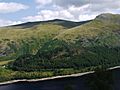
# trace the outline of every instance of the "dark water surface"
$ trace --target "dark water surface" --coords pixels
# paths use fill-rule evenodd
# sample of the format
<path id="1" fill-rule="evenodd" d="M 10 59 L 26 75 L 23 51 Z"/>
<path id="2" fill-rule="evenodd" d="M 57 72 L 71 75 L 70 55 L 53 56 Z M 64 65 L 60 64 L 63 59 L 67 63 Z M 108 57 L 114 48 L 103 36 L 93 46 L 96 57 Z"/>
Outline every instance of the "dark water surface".
<path id="1" fill-rule="evenodd" d="M 51 80 L 44 81 L 34 82 L 29 83 L 27 82 L 21 82 L 8 85 L 0 86 L 0 90 L 73 90 L 74 87 L 74 90 L 88 90 L 86 85 L 85 82 L 84 78 L 78 77 L 74 77 L 72 78 L 66 78 Z"/>
<path id="2" fill-rule="evenodd" d="M 94 76 L 94 74 L 88 74 L 90 75 L 86 75 L 79 77 L 65 78 L 50 80 L 43 81 L 33 82 L 29 83 L 31 82 L 20 82 L 12 84 L 0 86 L 0 90 L 90 90 L 88 87 L 88 83 L 86 82 L 86 78 L 91 77 L 89 76 Z M 112 85 L 114 86 L 113 89 L 114 90 L 120 90 L 120 69 L 119 69 L 112 70 L 113 74 L 112 72 L 113 80 L 114 84 Z"/>

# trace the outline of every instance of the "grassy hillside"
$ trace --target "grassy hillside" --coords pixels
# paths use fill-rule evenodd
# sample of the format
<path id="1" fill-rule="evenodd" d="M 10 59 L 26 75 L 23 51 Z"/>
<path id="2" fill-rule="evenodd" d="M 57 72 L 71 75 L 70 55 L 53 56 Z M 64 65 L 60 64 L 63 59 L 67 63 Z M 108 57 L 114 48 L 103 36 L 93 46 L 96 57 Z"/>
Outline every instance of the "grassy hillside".
<path id="1" fill-rule="evenodd" d="M 0 30 L 0 52 L 1 56 L 7 56 L 11 54 L 12 54 L 16 53 L 14 54 L 21 53 L 21 54 L 25 51 L 20 52 L 21 48 L 24 47 L 23 44 L 24 43 L 31 45 L 31 49 L 34 49 L 30 51 L 32 52 L 30 53 L 36 53 L 36 50 L 44 43 L 51 39 L 64 29 L 65 27 L 57 25 L 49 24 L 49 25 L 47 24 L 45 25 L 39 25 L 39 26 L 27 29 L 12 29 L 6 28 L 2 30 Z"/>
<path id="2" fill-rule="evenodd" d="M 61 20 L 57 19 L 55 20 L 47 21 L 35 22 L 31 22 L 17 25 L 6 27 L 0 28 L 0 57 L 1 55 L 0 60 L 6 59 L 4 60 L 11 59 L 8 56 L 13 57 L 13 59 L 18 56 L 24 54 L 28 53 L 35 54 L 37 51 L 42 45 L 50 40 L 51 40 L 61 32 L 65 31 L 66 30 L 71 27 L 76 27 L 74 26 L 80 25 L 86 23 L 87 23 L 87 21 L 85 22 L 76 22 Z M 7 55 L 8 58 L 6 58 Z M 27 46 L 28 46 L 28 47 L 25 47 Z M 29 47 L 29 51 L 28 48 Z"/>
<path id="3" fill-rule="evenodd" d="M 29 53 L 24 54 L 18 57 L 16 61 L 13 63 L 11 67 L 17 70 L 22 70 L 31 71 L 35 70 L 52 69 L 52 70 L 56 69 L 67 68 L 82 69 L 88 67 L 104 66 L 107 67 L 118 65 L 120 64 L 120 59 L 119 61 L 120 55 L 120 36 L 119 32 L 120 28 L 120 15 L 106 14 L 102 14 L 98 16 L 95 19 L 85 24 L 68 29 L 61 32 L 52 39 L 47 42 L 43 44 L 43 46 L 39 48 L 38 52 L 36 54 L 32 55 Z"/>
<path id="4" fill-rule="evenodd" d="M 78 40 L 82 38 L 83 39 L 90 39 L 101 36 L 101 35 L 106 36 L 107 34 L 107 36 L 112 34 L 116 36 L 119 36 L 120 24 L 120 15 L 104 14 L 100 14 L 102 15 L 97 16 L 94 20 L 86 24 L 76 27 L 69 29 L 68 30 L 61 33 L 56 37 L 57 39 L 64 40 L 68 42 L 69 41 L 74 41 Z M 108 19 L 102 19 L 106 17 Z"/>

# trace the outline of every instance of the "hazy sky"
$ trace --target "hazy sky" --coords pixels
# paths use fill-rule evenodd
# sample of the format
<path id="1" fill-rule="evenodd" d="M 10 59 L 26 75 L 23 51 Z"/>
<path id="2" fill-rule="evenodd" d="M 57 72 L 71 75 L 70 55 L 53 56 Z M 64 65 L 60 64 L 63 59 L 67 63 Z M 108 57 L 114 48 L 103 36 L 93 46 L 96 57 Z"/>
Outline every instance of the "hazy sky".
<path id="1" fill-rule="evenodd" d="M 120 14 L 120 0 L 0 0 L 0 26 L 3 26 L 17 24 L 30 21 L 39 21 L 55 19 L 62 19 L 76 21 L 83 21 L 92 19 L 96 17 L 96 15 L 103 13 L 115 13 Z"/>

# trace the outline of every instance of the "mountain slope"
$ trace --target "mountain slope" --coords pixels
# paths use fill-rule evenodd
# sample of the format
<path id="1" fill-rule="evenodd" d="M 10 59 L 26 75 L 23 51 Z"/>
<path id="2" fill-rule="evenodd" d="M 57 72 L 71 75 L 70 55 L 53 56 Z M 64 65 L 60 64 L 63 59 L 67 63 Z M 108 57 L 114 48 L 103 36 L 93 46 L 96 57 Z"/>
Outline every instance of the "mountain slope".
<path id="1" fill-rule="evenodd" d="M 27 53 L 35 54 L 37 51 L 42 45 L 50 40 L 51 40 L 61 32 L 62 32 L 68 29 L 68 28 L 75 27 L 75 26 L 84 24 L 90 21 L 80 22 L 75 22 L 63 20 L 56 19 L 54 20 L 46 21 L 34 22 L 30 22 L 17 25 L 11 26 L 0 28 L 0 60 L 2 60 L 4 59 L 3 56 L 5 56 L 5 57 L 10 55 L 10 56 L 14 57 L 15 55 L 15 58 L 17 53 L 18 55 L 16 56 Z M 25 46 L 24 45 L 30 46 L 28 47 L 31 49 L 27 50 L 29 49 Z M 6 60 L 6 57 L 5 59 Z"/>
<path id="2" fill-rule="evenodd" d="M 108 67 L 118 65 L 120 64 L 120 59 L 119 61 L 120 55 L 120 33 L 119 35 L 120 28 L 120 24 L 119 19 L 120 21 L 120 15 L 106 14 L 102 14 L 98 16 L 93 20 L 87 23 L 80 26 L 74 27 L 59 33 L 58 35 L 53 38 L 55 39 L 50 40 L 44 44 L 43 45 L 38 51 L 35 55 L 27 54 L 22 55 L 18 57 L 14 63 L 12 64 L 12 68 L 19 70 L 31 71 L 35 70 L 50 69 L 55 70 L 53 69 L 69 68 L 80 69 L 88 67 L 93 68 L 91 67 L 103 66 Z"/>
<path id="3" fill-rule="evenodd" d="M 102 14 L 98 16 L 94 19 L 94 20 L 86 24 L 72 28 L 59 34 L 56 38 L 59 39 L 69 41 L 69 40 L 73 41 L 81 38 L 91 38 L 96 37 L 102 34 L 107 34 L 111 33 L 115 34 L 119 34 L 120 28 L 120 15 L 106 14 Z"/>

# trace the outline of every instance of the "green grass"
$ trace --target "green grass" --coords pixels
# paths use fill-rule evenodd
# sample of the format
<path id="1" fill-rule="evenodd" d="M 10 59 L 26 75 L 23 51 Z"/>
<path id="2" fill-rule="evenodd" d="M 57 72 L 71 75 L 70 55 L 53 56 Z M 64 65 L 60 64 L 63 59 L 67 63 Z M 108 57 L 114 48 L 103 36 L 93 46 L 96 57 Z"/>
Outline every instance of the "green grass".
<path id="1" fill-rule="evenodd" d="M 7 65 L 9 63 L 15 61 L 13 60 L 3 60 L 5 61 L 0 61 L 0 66 Z"/>
<path id="2" fill-rule="evenodd" d="M 4 60 L 7 60 L 6 57 L 15 59 L 20 55 L 24 54 L 23 48 L 24 50 L 27 46 L 32 49 L 28 50 L 28 49 L 25 50 L 31 52 L 31 54 L 36 54 L 39 48 L 41 48 L 42 45 L 50 40 L 51 40 L 60 33 L 68 29 L 69 28 L 74 27 L 78 25 L 81 25 L 82 23 L 78 23 L 69 21 L 59 20 L 52 20 L 47 22 L 39 22 L 31 23 L 32 25 L 33 23 L 33 27 L 29 26 L 30 23 L 27 24 L 27 23 L 22 25 L 7 27 L 0 28 L 0 54 L 4 53 L 6 56 Z M 27 28 L 22 28 L 26 25 Z M 0 59 L 1 61 L 1 56 Z M 82 22 L 84 23 L 86 22 Z M 35 24 L 36 23 L 38 24 Z M 14 55 L 11 55 L 12 54 Z"/>
<path id="3" fill-rule="evenodd" d="M 35 36 L 33 37 L 37 36 L 35 37 L 39 36 L 40 38 L 44 38 L 45 34 L 47 36 L 51 36 L 55 34 L 55 35 L 59 33 L 60 31 L 64 29 L 64 27 L 57 25 L 50 24 L 46 24 L 44 25 L 40 25 L 37 27 L 30 28 L 28 29 L 29 28 L 25 29 L 13 29 L 15 28 L 11 29 L 7 28 L 2 30 L 0 30 L 0 40 L 4 39 L 17 40 L 27 38 L 32 37 Z"/>
<path id="4" fill-rule="evenodd" d="M 50 40 L 61 32 L 66 28 L 62 26 L 49 23 L 50 24 L 42 24 L 31 28 L 23 29 L 15 28 L 11 28 L 7 27 L 9 28 L 0 29 L 0 53 L 4 53 L 2 52 L 6 53 L 7 57 L 8 56 L 11 54 L 21 53 L 19 52 L 22 46 L 21 46 L 23 41 L 26 42 L 28 42 L 30 46 L 31 44 L 34 49 L 32 50 L 33 52 L 33 54 L 37 52 L 36 48 L 37 49 L 41 47 L 40 46 L 49 40 Z"/>
<path id="5" fill-rule="evenodd" d="M 94 20 L 86 24 L 76 27 L 73 28 L 60 33 L 59 35 L 54 38 L 56 38 L 62 40 L 64 40 L 68 42 L 71 41 L 69 42 L 73 41 L 78 40 L 81 38 L 93 38 L 98 36 L 102 34 L 106 35 L 105 34 L 113 33 L 117 32 L 120 28 L 120 25 L 118 24 L 106 22 L 105 23 L 99 20 Z"/>

